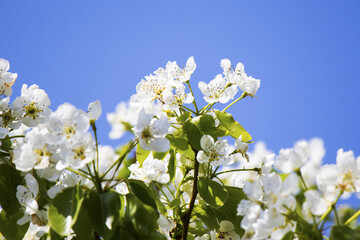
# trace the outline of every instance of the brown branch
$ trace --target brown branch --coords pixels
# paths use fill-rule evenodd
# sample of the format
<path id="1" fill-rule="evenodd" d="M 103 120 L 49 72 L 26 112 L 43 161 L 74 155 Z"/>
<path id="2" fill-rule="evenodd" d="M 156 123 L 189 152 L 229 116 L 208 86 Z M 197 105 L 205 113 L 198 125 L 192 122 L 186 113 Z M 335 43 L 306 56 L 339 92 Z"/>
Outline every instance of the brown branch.
<path id="1" fill-rule="evenodd" d="M 194 205 L 198 191 L 197 185 L 198 179 L 199 164 L 197 160 L 195 158 L 194 175 L 193 189 L 191 198 L 188 211 L 186 213 L 182 219 L 183 224 L 183 228 L 182 239 L 185 240 L 187 239 L 188 230 L 192 212 L 194 207 Z"/>

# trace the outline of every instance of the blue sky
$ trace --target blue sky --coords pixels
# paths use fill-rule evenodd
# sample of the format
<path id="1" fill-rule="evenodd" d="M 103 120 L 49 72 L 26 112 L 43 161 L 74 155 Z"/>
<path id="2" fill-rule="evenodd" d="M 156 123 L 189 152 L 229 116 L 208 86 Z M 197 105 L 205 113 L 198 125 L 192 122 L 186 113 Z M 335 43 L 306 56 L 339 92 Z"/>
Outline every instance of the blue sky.
<path id="1" fill-rule="evenodd" d="M 7 59 L 11 62 L 11 72 L 17 72 L 19 76 L 14 88 L 14 96 L 18 96 L 22 83 L 37 84 L 50 95 L 53 110 L 63 102 L 69 102 L 85 110 L 89 102 L 99 99 L 102 103 L 104 114 L 99 120 L 100 142 L 114 146 L 126 140 L 113 141 L 107 138 L 110 127 L 106 121 L 105 113 L 113 111 L 118 102 L 128 100 L 135 91 L 135 86 L 144 76 L 165 65 L 168 60 L 175 60 L 182 65 L 190 55 L 194 57 L 198 67 L 191 80 L 198 100 L 202 97 L 197 87 L 197 81 L 209 81 L 222 71 L 219 65 L 221 58 L 228 58 L 234 63 L 243 62 L 247 73 L 262 80 L 257 99 L 247 98 L 229 110 L 252 135 L 255 141 L 265 140 L 269 148 L 277 152 L 282 147 L 291 147 L 294 141 L 303 138 L 320 137 L 324 139 L 327 151 L 325 162 L 335 162 L 337 148 L 353 149 L 356 155 L 360 155 L 359 143 L 360 129 L 360 84 L 359 79 L 360 1 L 193 1 L 66 1 L 10 1 L 0 0 L 0 13 L 3 28 L 0 34 L 0 57 Z"/>

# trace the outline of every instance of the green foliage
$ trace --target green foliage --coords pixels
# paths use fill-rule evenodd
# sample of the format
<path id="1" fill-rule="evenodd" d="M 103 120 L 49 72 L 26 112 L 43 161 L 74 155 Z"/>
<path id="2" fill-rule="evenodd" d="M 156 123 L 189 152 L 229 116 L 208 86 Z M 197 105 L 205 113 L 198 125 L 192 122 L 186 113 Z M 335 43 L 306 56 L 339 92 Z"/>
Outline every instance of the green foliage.
<path id="1" fill-rule="evenodd" d="M 49 223 L 52 229 L 57 233 L 62 236 L 68 236 L 70 229 L 76 221 L 83 201 L 82 191 L 78 185 L 74 187 L 68 188 L 57 194 L 55 198 L 52 200 L 48 210 L 48 215 Z"/>
<path id="2" fill-rule="evenodd" d="M 235 228 L 236 233 L 242 236 L 244 231 L 240 226 L 240 224 L 242 217 L 237 215 L 237 207 L 241 200 L 246 198 L 246 196 L 240 188 L 232 187 L 225 187 L 228 195 L 226 202 L 220 208 L 215 208 L 210 205 L 201 205 L 194 208 L 194 212 L 197 217 L 201 219 L 204 223 L 210 230 L 219 228 L 219 223 L 224 220 L 232 222 Z"/>
<path id="3" fill-rule="evenodd" d="M 359 227 L 355 229 L 351 229 L 350 227 L 344 226 L 334 226 L 331 231 L 330 240 L 351 240 L 360 239 L 360 227 Z"/>
<path id="4" fill-rule="evenodd" d="M 186 133 L 187 137 L 190 142 L 192 147 L 194 147 L 197 151 L 201 150 L 200 141 L 202 135 L 199 128 L 195 122 L 191 119 L 192 120 L 187 120 L 184 124 L 183 128 L 185 133 Z"/>
<path id="5" fill-rule="evenodd" d="M 140 144 L 137 145 L 136 154 L 136 158 L 140 165 L 144 164 L 143 163 L 149 155 L 151 152 L 152 151 L 148 151 L 141 148 Z"/>
<path id="6" fill-rule="evenodd" d="M 224 205 L 228 197 L 228 193 L 225 187 L 217 182 L 208 179 L 204 177 L 200 177 L 198 181 L 198 190 L 200 195 L 205 202 L 211 206 L 215 208 L 218 208 Z"/>
<path id="7" fill-rule="evenodd" d="M 118 193 L 112 191 L 100 194 L 94 191 L 93 191 L 88 194 L 84 203 L 86 207 L 87 212 L 91 225 L 97 234 L 101 236 L 105 239 L 110 239 L 113 234 L 117 224 L 119 224 L 120 217 L 121 203 L 121 199 Z"/>
<path id="8" fill-rule="evenodd" d="M 19 225 L 18 226 L 17 221 L 25 215 L 22 212 L 18 211 L 18 213 L 11 215 L 7 214 L 5 211 L 1 211 L 0 216 L 0 231 L 4 236 L 6 239 L 11 240 L 21 240 L 25 234 L 29 226 L 29 222 L 23 225 Z"/>
<path id="9" fill-rule="evenodd" d="M 189 158 L 194 159 L 195 159 L 195 154 L 190 145 L 187 139 L 185 134 L 181 135 L 180 137 L 176 137 L 173 135 L 168 134 L 166 137 L 170 142 L 173 147 L 179 152 L 183 154 L 186 154 Z"/>
<path id="10" fill-rule="evenodd" d="M 13 167 L 6 164 L 0 164 L 0 203 L 2 208 L 9 216 L 14 215 L 18 213 L 20 208 L 20 205 L 16 197 L 17 187 L 17 186 L 22 184 L 24 183 L 24 179 L 23 178 L 17 170 Z"/>
<path id="11" fill-rule="evenodd" d="M 250 134 L 236 121 L 234 119 L 232 115 L 228 113 L 220 111 L 215 111 L 216 116 L 219 121 L 220 121 L 221 125 L 225 127 L 229 132 L 226 134 L 229 135 L 236 139 L 242 136 L 242 141 L 245 142 L 249 142 L 252 138 Z"/>
<path id="12" fill-rule="evenodd" d="M 126 222 L 131 225 L 138 234 L 147 235 L 151 234 L 154 230 L 157 225 L 157 220 L 159 215 L 155 208 L 145 203 L 138 198 L 132 194 L 127 194 L 126 197 L 127 204 L 125 216 L 126 218 Z"/>

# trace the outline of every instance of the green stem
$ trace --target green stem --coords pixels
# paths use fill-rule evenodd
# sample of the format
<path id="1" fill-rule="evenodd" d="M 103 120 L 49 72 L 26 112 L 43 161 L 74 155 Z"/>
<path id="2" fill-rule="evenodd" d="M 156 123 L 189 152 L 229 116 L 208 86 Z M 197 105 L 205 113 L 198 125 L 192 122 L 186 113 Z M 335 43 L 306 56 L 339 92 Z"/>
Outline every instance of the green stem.
<path id="1" fill-rule="evenodd" d="M 197 115 L 197 113 L 189 108 L 186 107 L 182 105 L 181 108 L 185 108 L 184 109 L 189 111 L 196 115 Z"/>
<path id="2" fill-rule="evenodd" d="M 243 93 L 239 98 L 235 100 L 222 110 L 222 112 L 223 112 L 233 105 L 234 104 L 240 100 L 246 97 L 247 95 L 246 91 L 245 93 L 244 91 Z"/>
<path id="3" fill-rule="evenodd" d="M 105 187 L 106 189 L 110 184 L 111 182 L 114 178 L 117 171 L 128 154 L 137 144 L 137 140 L 134 140 L 129 146 L 125 152 L 125 153 L 122 154 L 114 163 L 105 173 L 102 177 L 102 178 L 105 177 L 108 172 L 115 166 L 116 166 L 115 170 L 111 178 L 110 177 L 111 181 L 108 181 Z"/>
<path id="4" fill-rule="evenodd" d="M 91 173 L 91 170 L 88 164 L 86 166 L 91 177 L 93 184 L 94 182 L 95 187 L 98 192 L 98 193 L 102 193 L 101 180 L 99 183 L 99 180 L 94 177 Z"/>
<path id="5" fill-rule="evenodd" d="M 189 81 L 186 81 L 187 84 L 193 97 L 194 97 L 193 104 L 196 110 L 196 115 L 199 115 L 199 111 L 197 106 L 193 92 L 191 87 Z"/>
<path id="6" fill-rule="evenodd" d="M 208 104 L 201 113 L 201 114 L 205 114 L 206 113 L 216 104 L 216 102 L 214 103 Z"/>
<path id="7" fill-rule="evenodd" d="M 296 170 L 295 172 L 300 178 L 306 191 L 308 190 L 308 189 L 305 182 L 300 170 L 301 169 Z"/>
<path id="8" fill-rule="evenodd" d="M 340 191 L 340 192 L 337 198 L 333 204 L 332 202 L 332 205 L 328 207 L 327 211 L 321 216 L 319 222 L 318 221 L 319 225 L 323 220 L 322 226 L 321 224 L 321 229 L 323 228 L 325 221 L 323 221 L 331 212 L 339 199 L 341 196 L 343 192 L 344 191 Z"/>
<path id="9" fill-rule="evenodd" d="M 9 139 L 18 138 L 22 138 L 26 136 L 24 135 L 13 135 L 15 136 L 10 136 L 3 138 L 4 140 Z"/>
<path id="10" fill-rule="evenodd" d="M 65 168 L 68 170 L 75 173 L 76 174 L 77 174 L 86 178 L 90 180 L 92 180 L 90 177 L 78 171 L 72 169 L 68 167 L 69 168 Z"/>
<path id="11" fill-rule="evenodd" d="M 233 172 L 249 171 L 254 171 L 258 172 L 261 170 L 258 168 L 255 168 L 251 169 L 237 169 L 229 170 L 217 173 L 216 172 L 214 176 L 217 176 L 221 174 Z"/>
<path id="12" fill-rule="evenodd" d="M 335 204 L 333 207 L 333 209 L 336 221 L 336 223 L 339 227 L 340 226 L 340 222 L 336 208 Z"/>
<path id="13" fill-rule="evenodd" d="M 164 196 L 166 199 L 169 204 L 171 202 L 167 196 L 162 189 L 162 188 L 155 180 L 155 184 L 156 184 L 158 188 Z"/>
<path id="14" fill-rule="evenodd" d="M 358 217 L 359 217 L 360 213 L 360 210 L 359 210 L 343 224 L 346 225 L 344 226 L 348 225 L 354 220 Z"/>
<path id="15" fill-rule="evenodd" d="M 119 157 L 112 165 L 101 177 L 101 179 L 105 177 L 110 170 L 111 172 L 111 169 L 120 163 L 120 166 L 122 162 L 128 154 L 136 145 L 137 144 L 137 140 L 134 140 L 129 146 L 127 150 L 120 156 Z"/>
<path id="16" fill-rule="evenodd" d="M 170 188 L 166 183 L 165 185 L 166 187 L 174 199 L 175 197 L 175 196 L 173 192 L 172 192 Z"/>

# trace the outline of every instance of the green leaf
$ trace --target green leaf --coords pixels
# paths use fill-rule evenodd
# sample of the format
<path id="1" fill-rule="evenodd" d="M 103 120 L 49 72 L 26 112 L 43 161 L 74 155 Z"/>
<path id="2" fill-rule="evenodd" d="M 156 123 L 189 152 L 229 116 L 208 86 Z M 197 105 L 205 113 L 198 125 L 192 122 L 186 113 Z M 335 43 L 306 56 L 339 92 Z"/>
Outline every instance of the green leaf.
<path id="1" fill-rule="evenodd" d="M 297 221 L 295 232 L 299 240 L 323 240 L 322 235 L 319 229 L 315 226 L 306 222 L 301 221 Z"/>
<path id="2" fill-rule="evenodd" d="M 68 236 L 70 229 L 76 221 L 83 201 L 82 192 L 79 186 L 68 188 L 57 194 L 55 198 L 52 200 L 48 210 L 48 215 L 49 223 L 52 229 L 57 233 L 62 236 Z"/>
<path id="3" fill-rule="evenodd" d="M 249 142 L 252 138 L 250 134 L 236 121 L 234 119 L 232 115 L 228 113 L 220 111 L 215 111 L 215 113 L 218 119 L 222 125 L 230 131 L 230 135 L 236 139 L 242 136 L 242 141 L 245 142 Z"/>
<path id="4" fill-rule="evenodd" d="M 109 239 L 113 234 L 117 224 L 119 223 L 120 209 L 121 209 L 120 196 L 118 193 L 112 191 L 100 194 L 94 191 L 88 195 L 85 202 L 87 213 L 91 222 L 91 224 L 95 230 L 97 234 L 101 236 L 105 239 Z"/>
<path id="5" fill-rule="evenodd" d="M 204 208 L 201 206 L 196 205 L 193 210 L 195 215 L 203 221 L 206 226 L 210 229 L 217 229 L 219 228 L 219 224 L 215 215 L 213 209 L 207 206 Z"/>
<path id="6" fill-rule="evenodd" d="M 180 198 L 176 198 L 172 200 L 169 204 L 169 208 L 172 209 L 179 206 L 181 203 L 181 202 Z"/>
<path id="7" fill-rule="evenodd" d="M 3 139 L 1 139 L 1 149 L 5 151 L 5 152 L 9 152 L 12 148 L 12 143 L 8 135 Z"/>
<path id="8" fill-rule="evenodd" d="M 165 158 L 168 153 L 168 151 L 166 152 L 153 152 L 153 157 L 157 159 L 162 160 Z"/>
<path id="9" fill-rule="evenodd" d="M 196 123 L 199 128 L 204 134 L 212 136 L 216 142 L 218 135 L 218 130 L 215 126 L 215 122 L 212 116 L 210 115 L 204 115 L 200 116 L 194 117 L 192 121 Z"/>
<path id="10" fill-rule="evenodd" d="M 167 171 L 170 177 L 170 181 L 171 183 L 173 179 L 174 179 L 176 171 L 176 158 L 174 150 L 171 149 L 170 152 L 170 157 L 168 167 L 168 171 Z"/>
<path id="11" fill-rule="evenodd" d="M 18 226 L 17 221 L 24 216 L 24 214 L 20 212 L 14 215 L 8 215 L 5 211 L 1 211 L 0 216 L 0 231 L 3 236 L 7 239 L 12 240 L 21 240 L 25 234 L 29 226 L 29 222 L 23 225 L 19 225 Z M 7 195 L 5 194 L 4 194 L 2 195 Z"/>
<path id="12" fill-rule="evenodd" d="M 94 238 L 94 228 L 92 228 L 91 222 L 85 206 L 85 204 L 82 204 L 77 220 L 73 226 L 72 228 L 74 231 L 77 237 L 77 239 L 82 240 L 93 240 Z"/>
<path id="13" fill-rule="evenodd" d="M 148 151 L 141 148 L 140 144 L 138 144 L 136 152 L 136 158 L 138 162 L 139 162 L 141 166 L 142 164 L 146 159 L 149 155 L 151 151 Z"/>
<path id="14" fill-rule="evenodd" d="M 110 239 L 111 240 L 137 240 L 136 235 L 136 233 L 131 231 L 130 227 L 128 226 L 117 226 L 113 235 Z"/>
<path id="15" fill-rule="evenodd" d="M 127 206 L 126 207 L 126 217 L 131 223 L 137 233 L 147 235 L 154 231 L 157 225 L 157 220 L 159 216 L 158 212 L 151 206 L 146 204 L 142 201 L 130 193 L 126 195 Z"/>
<path id="16" fill-rule="evenodd" d="M 183 128 L 192 146 L 197 150 L 201 150 L 200 141 L 202 135 L 198 127 L 195 123 L 190 120 L 187 120 L 184 124 Z"/>
<path id="17" fill-rule="evenodd" d="M 184 113 L 180 116 L 176 118 L 177 122 L 181 122 L 182 123 L 186 121 L 191 115 L 191 112 L 186 112 Z"/>
<path id="18" fill-rule="evenodd" d="M 178 138 L 177 138 L 170 134 L 169 133 L 166 137 L 170 142 L 173 147 L 177 149 L 177 151 L 183 154 L 186 154 L 189 158 L 194 159 L 195 159 L 195 154 L 190 145 L 187 139 L 184 135 Z"/>
<path id="19" fill-rule="evenodd" d="M 296 237 L 295 236 L 294 232 L 290 231 L 286 234 L 285 234 L 283 238 L 281 239 L 284 240 L 292 240 Z"/>
<path id="20" fill-rule="evenodd" d="M 198 183 L 198 190 L 200 195 L 206 203 L 215 208 L 218 208 L 224 205 L 228 197 L 228 193 L 225 187 L 217 182 L 210 180 L 210 182 L 207 178 L 203 177 L 200 177 Z"/>
<path id="21" fill-rule="evenodd" d="M 23 179 L 20 174 L 15 168 L 10 166 L 6 164 L 0 164 L 0 204 L 3 210 L 7 212 L 8 215 L 13 215 L 19 213 L 20 207 L 20 205 L 17 198 L 16 199 L 17 186 L 22 184 L 24 180 Z"/>
<path id="22" fill-rule="evenodd" d="M 355 229 L 351 229 L 350 227 L 344 226 L 335 226 L 331 229 L 330 240 L 351 240 L 360 239 L 360 227 L 359 227 Z"/>
<path id="23" fill-rule="evenodd" d="M 154 199 L 154 195 L 152 191 L 149 188 L 143 181 L 133 179 L 129 179 L 127 184 L 131 193 L 132 193 L 139 199 L 144 203 L 152 207 L 156 210 L 157 210 L 157 206 L 155 201 Z"/>

